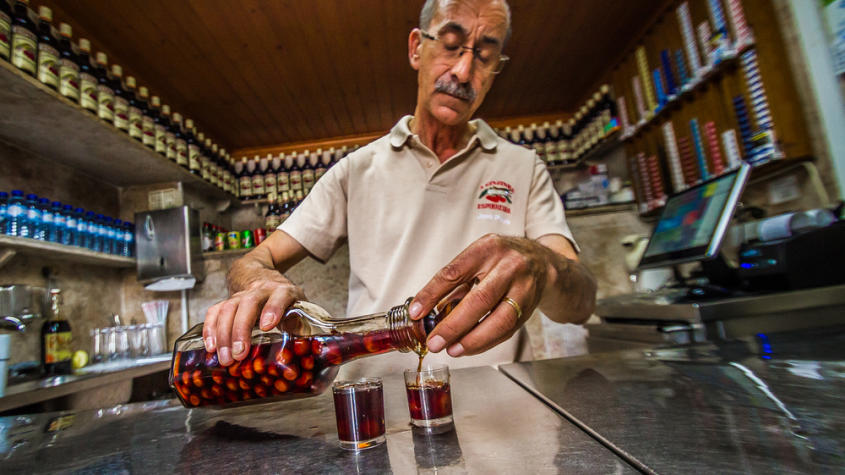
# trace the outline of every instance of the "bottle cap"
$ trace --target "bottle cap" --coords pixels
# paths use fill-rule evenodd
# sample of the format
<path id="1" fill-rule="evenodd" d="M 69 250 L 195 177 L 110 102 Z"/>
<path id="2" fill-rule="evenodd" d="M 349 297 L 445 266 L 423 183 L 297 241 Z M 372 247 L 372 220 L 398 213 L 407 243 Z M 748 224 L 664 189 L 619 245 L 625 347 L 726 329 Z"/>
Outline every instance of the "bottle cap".
<path id="1" fill-rule="evenodd" d="M 39 18 L 48 22 L 52 22 L 52 10 L 48 7 L 43 5 L 39 7 Z"/>
<path id="2" fill-rule="evenodd" d="M 27 200 L 37 200 L 37 195 L 31 193 L 26 195 Z"/>
<path id="3" fill-rule="evenodd" d="M 161 107 L 160 97 L 155 95 L 151 97 L 151 102 L 154 107 Z"/>
<path id="4" fill-rule="evenodd" d="M 126 84 L 127 88 L 131 89 L 135 89 L 136 87 L 136 81 L 134 77 L 135 76 L 127 76 L 126 80 Z"/>
<path id="5" fill-rule="evenodd" d="M 108 61 L 107 59 L 107 55 L 105 53 L 101 52 L 97 52 L 96 57 L 96 61 L 97 63 L 102 65 L 106 65 Z"/>
<path id="6" fill-rule="evenodd" d="M 204 133 L 200 132 L 198 134 L 198 140 L 202 143 L 204 143 L 205 142 L 205 138 Z"/>
<path id="7" fill-rule="evenodd" d="M 149 97 L 149 95 L 148 88 L 145 86 L 141 86 L 139 89 L 139 96 L 145 99 Z"/>
<path id="8" fill-rule="evenodd" d="M 189 119 L 185 119 L 185 127 L 189 129 L 192 129 L 194 126 L 194 124 L 193 120 L 188 118 Z"/>
<path id="9" fill-rule="evenodd" d="M 170 107 L 169 105 L 165 104 L 161 106 L 162 110 L 162 113 L 165 115 L 170 115 L 171 112 Z"/>
<path id="10" fill-rule="evenodd" d="M 112 65 L 111 70 L 113 75 L 119 78 L 122 77 L 122 68 L 119 64 L 116 64 Z"/>
<path id="11" fill-rule="evenodd" d="M 72 37 L 72 27 L 68 24 L 64 22 L 60 23 L 60 33 L 63 37 L 70 38 Z"/>
<path id="12" fill-rule="evenodd" d="M 90 54 L 90 42 L 88 39 L 84 38 L 80 38 L 79 41 L 79 46 L 80 50 Z"/>

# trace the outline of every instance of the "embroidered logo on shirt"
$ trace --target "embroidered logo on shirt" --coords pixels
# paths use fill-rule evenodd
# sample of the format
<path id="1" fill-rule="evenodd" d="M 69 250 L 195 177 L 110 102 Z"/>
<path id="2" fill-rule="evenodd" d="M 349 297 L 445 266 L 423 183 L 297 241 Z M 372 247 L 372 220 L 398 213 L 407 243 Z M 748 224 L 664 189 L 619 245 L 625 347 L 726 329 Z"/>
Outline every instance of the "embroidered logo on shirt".
<path id="1" fill-rule="evenodd" d="M 510 215 L 511 212 L 512 196 L 514 192 L 513 188 L 509 183 L 502 181 L 490 181 L 480 187 L 480 192 L 477 199 L 477 210 L 490 209 L 500 211 Z"/>

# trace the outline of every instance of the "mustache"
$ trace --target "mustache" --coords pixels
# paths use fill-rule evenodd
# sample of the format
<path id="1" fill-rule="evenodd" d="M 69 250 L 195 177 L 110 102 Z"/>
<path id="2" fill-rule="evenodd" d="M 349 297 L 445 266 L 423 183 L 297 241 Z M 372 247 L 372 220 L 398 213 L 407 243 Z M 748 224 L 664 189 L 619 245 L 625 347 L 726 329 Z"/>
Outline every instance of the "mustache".
<path id="1" fill-rule="evenodd" d="M 443 78 L 439 78 L 435 83 L 434 90 L 437 92 L 448 94 L 458 98 L 469 102 L 473 102 L 477 95 L 476 91 L 468 84 L 463 84 Z"/>

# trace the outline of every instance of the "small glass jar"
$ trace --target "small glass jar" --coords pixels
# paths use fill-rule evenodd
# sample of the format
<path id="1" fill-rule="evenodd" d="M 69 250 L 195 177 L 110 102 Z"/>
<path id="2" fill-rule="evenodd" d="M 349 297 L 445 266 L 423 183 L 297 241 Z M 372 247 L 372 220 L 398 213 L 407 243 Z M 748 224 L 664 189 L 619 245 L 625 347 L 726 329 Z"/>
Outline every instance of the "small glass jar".
<path id="1" fill-rule="evenodd" d="M 170 374 L 170 382 L 185 407 L 213 406 L 222 407 L 312 396 L 322 393 L 335 379 L 341 364 L 360 358 L 392 351 L 425 353 L 426 336 L 454 307 L 460 299 L 452 294 L 449 299 L 445 299 L 423 319 L 413 321 L 409 318 L 408 307 L 412 299 L 385 312 L 346 319 L 332 317 L 326 310 L 310 302 L 296 302 L 285 314 L 279 326 L 269 331 L 253 328 L 248 357 L 227 367 L 219 365 L 217 354 L 206 352 L 202 338 L 203 324 L 199 324 L 176 340 Z"/>

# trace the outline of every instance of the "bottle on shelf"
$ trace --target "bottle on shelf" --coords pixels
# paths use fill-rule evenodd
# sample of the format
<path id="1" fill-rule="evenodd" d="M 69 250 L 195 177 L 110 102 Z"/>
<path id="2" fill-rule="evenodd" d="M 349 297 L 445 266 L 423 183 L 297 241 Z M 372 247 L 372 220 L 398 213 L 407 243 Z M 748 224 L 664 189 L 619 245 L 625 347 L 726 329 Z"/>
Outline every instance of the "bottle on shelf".
<path id="1" fill-rule="evenodd" d="M 281 223 L 280 218 L 280 214 L 277 199 L 277 195 L 273 192 L 268 194 L 269 205 L 264 217 L 264 228 L 269 232 L 274 231 Z"/>
<path id="2" fill-rule="evenodd" d="M 80 75 L 79 58 L 75 50 L 71 41 L 72 35 L 72 27 L 66 23 L 60 23 L 59 58 L 58 74 L 59 78 L 59 93 L 71 100 L 78 103 L 80 99 Z"/>
<path id="3" fill-rule="evenodd" d="M 303 190 L 300 189 L 295 191 L 294 204 L 292 209 L 291 210 L 291 214 L 299 205 L 304 199 L 304 195 Z"/>
<path id="4" fill-rule="evenodd" d="M 12 10 L 9 4 L 5 0 L 0 3 L 0 58 L 8 60 L 10 59 L 10 43 L 12 19 Z M 0 228 L 0 232 L 2 232 L 2 228 Z"/>
<path id="5" fill-rule="evenodd" d="M 39 198 L 40 219 L 41 223 L 36 232 L 35 238 L 39 240 L 48 241 L 50 240 L 51 235 L 53 235 L 55 226 L 54 217 L 50 204 L 50 200 L 46 198 Z"/>
<path id="6" fill-rule="evenodd" d="M 560 132 L 557 124 L 553 125 L 548 122 L 544 122 L 543 127 L 546 131 L 546 136 L 544 145 L 546 158 L 549 165 L 556 165 L 559 161 L 559 156 L 557 152 L 557 144 Z"/>
<path id="7" fill-rule="evenodd" d="M 57 289 L 50 289 L 50 296 L 51 314 L 50 319 L 43 324 L 41 331 L 41 359 L 45 374 L 50 376 L 71 374 L 71 347 L 72 335 L 70 323 L 63 318 L 61 290 Z"/>
<path id="8" fill-rule="evenodd" d="M 98 118 L 112 124 L 114 121 L 114 94 L 111 85 L 111 81 L 107 69 L 107 55 L 101 51 L 96 54 L 96 66 L 94 70 L 94 75 L 97 80 Z"/>
<path id="9" fill-rule="evenodd" d="M 87 230 L 85 237 L 85 247 L 90 250 L 96 251 L 102 248 L 102 244 L 100 240 L 97 228 L 97 222 L 95 213 L 92 210 L 85 213 L 85 219 Z"/>
<path id="10" fill-rule="evenodd" d="M 517 126 L 518 140 L 518 144 L 526 148 L 530 148 L 531 140 L 534 137 L 529 138 L 527 132 L 529 131 L 522 125 Z"/>
<path id="11" fill-rule="evenodd" d="M 323 152 L 320 158 L 320 160 L 315 170 L 315 184 L 326 172 L 331 163 L 331 159 L 334 153 L 334 149 L 332 148 L 328 150 Z"/>
<path id="12" fill-rule="evenodd" d="M 38 197 L 34 194 L 27 194 L 26 199 L 26 218 L 23 222 L 23 227 L 22 225 L 20 237 L 31 238 L 36 238 L 37 231 L 41 224 L 41 214 L 38 205 Z"/>
<path id="13" fill-rule="evenodd" d="M 271 201 L 275 199 L 270 197 L 271 193 L 275 197 L 277 197 L 277 173 L 280 163 L 278 157 L 274 158 L 272 154 L 268 154 L 265 160 L 267 164 L 267 168 L 264 174 L 264 190 L 265 194 Z"/>
<path id="14" fill-rule="evenodd" d="M 128 133 L 129 129 L 129 108 L 127 92 L 123 84 L 123 74 L 121 65 L 114 64 L 111 68 L 112 72 L 110 82 L 110 86 L 113 92 L 114 97 L 113 102 L 113 124 L 117 129 Z"/>
<path id="15" fill-rule="evenodd" d="M 73 237 L 73 245 L 80 247 L 84 247 L 85 246 L 87 230 L 87 223 L 85 219 L 85 211 L 82 207 L 77 207 L 74 211 L 74 216 L 76 220 L 76 231 Z"/>
<path id="16" fill-rule="evenodd" d="M 280 216 L 279 217 L 280 225 L 289 217 L 292 209 L 291 197 L 289 192 L 285 191 L 287 192 L 283 192 L 280 202 L 279 212 Z"/>
<path id="17" fill-rule="evenodd" d="M 128 104 L 128 132 L 130 137 L 140 142 L 143 140 L 143 119 L 147 111 L 146 99 L 142 100 L 137 90 L 137 83 L 133 76 L 126 77 L 126 96 Z"/>
<path id="18" fill-rule="evenodd" d="M 200 176 L 206 181 L 212 184 L 216 184 L 216 175 L 213 179 L 210 159 L 211 149 L 210 151 L 211 140 L 205 137 L 204 133 L 200 132 L 197 136 L 199 145 L 200 161 Z"/>
<path id="19" fill-rule="evenodd" d="M 30 15 L 29 6 L 29 0 L 15 0 L 13 10 L 11 32 L 11 62 L 18 68 L 34 77 L 36 76 L 37 68 L 37 28 Z"/>
<path id="20" fill-rule="evenodd" d="M 9 194 L 5 192 L 0 191 L 0 234 L 6 234 L 6 225 L 8 208 Z"/>
<path id="21" fill-rule="evenodd" d="M 53 225 L 51 229 L 48 238 L 49 241 L 57 243 L 62 243 L 63 237 L 66 230 L 66 218 L 62 211 L 62 203 L 58 201 L 53 201 L 51 204 L 51 213 L 53 220 Z"/>
<path id="22" fill-rule="evenodd" d="M 150 115 L 153 121 L 153 144 L 151 148 L 156 152 L 166 157 L 168 156 L 167 131 L 169 124 L 169 113 L 165 116 L 164 108 L 161 104 L 160 97 L 155 95 L 151 97 L 151 110 Z"/>
<path id="23" fill-rule="evenodd" d="M 6 214 L 6 223 L 5 234 L 12 236 L 22 236 L 22 229 L 26 220 L 27 211 L 23 193 L 21 190 L 12 190 L 8 203 Z"/>
<path id="24" fill-rule="evenodd" d="M 177 162 L 176 144 L 174 128 L 174 124 L 172 121 L 170 106 L 166 104 L 161 106 L 161 120 L 164 127 L 164 145 L 165 149 L 164 154 L 168 159 L 174 162 Z M 158 142 L 156 147 L 158 151 Z"/>
<path id="25" fill-rule="evenodd" d="M 306 154 L 306 162 L 302 170 L 302 188 L 304 194 L 308 194 L 314 186 L 315 178 L 315 173 L 317 162 L 317 153 Z M 323 153 L 319 149 L 318 152 Z"/>
<path id="26" fill-rule="evenodd" d="M 305 164 L 305 157 L 305 153 L 296 155 L 289 173 L 290 188 L 294 193 L 297 191 L 302 191 L 303 187 L 302 178 L 303 168 Z"/>
<path id="27" fill-rule="evenodd" d="M 91 49 L 89 40 L 82 38 L 79 41 L 79 53 L 78 60 L 80 80 L 80 89 L 79 104 L 86 110 L 94 114 L 98 114 L 98 82 L 95 73 L 95 69 L 91 63 Z"/>
<path id="28" fill-rule="evenodd" d="M 264 189 L 264 172 L 266 171 L 267 165 L 266 159 L 262 159 L 256 154 L 253 159 L 254 166 L 251 172 L 252 191 L 251 195 L 252 199 L 262 199 L 266 196 Z"/>
<path id="29" fill-rule="evenodd" d="M 281 162 L 279 170 L 277 172 L 277 193 L 281 194 L 290 191 L 290 170 L 292 166 L 293 159 L 290 154 L 285 155 L 281 154 L 279 158 Z"/>
<path id="30" fill-rule="evenodd" d="M 69 204 L 63 205 L 62 213 L 65 219 L 65 231 L 62 237 L 62 244 L 69 245 L 74 245 L 77 240 L 76 234 L 78 229 L 77 224 L 77 218 L 74 212 L 73 206 Z"/>
<path id="31" fill-rule="evenodd" d="M 124 239 L 126 243 L 124 257 L 135 257 L 135 243 L 134 224 L 131 222 L 124 222 Z"/>
<path id="32" fill-rule="evenodd" d="M 187 169 L 189 165 L 188 162 L 188 157 L 187 144 L 185 136 L 185 130 L 183 126 L 181 113 L 175 112 L 172 114 L 171 127 L 174 138 L 174 157 L 177 164 Z"/>
<path id="33" fill-rule="evenodd" d="M 184 140 L 186 145 L 187 153 L 188 169 L 190 173 L 197 175 L 201 175 L 201 167 L 199 147 L 198 141 L 195 135 L 196 131 L 192 119 L 185 119 L 184 130 Z"/>
<path id="34" fill-rule="evenodd" d="M 143 144 L 149 148 L 155 148 L 155 120 L 158 116 L 158 105 L 153 105 L 150 98 L 148 88 L 142 85 L 139 89 L 138 101 L 141 112 L 141 140 Z"/>
<path id="35" fill-rule="evenodd" d="M 59 82 L 59 44 L 52 30 L 52 10 L 46 6 L 39 6 L 39 14 L 38 33 L 37 37 L 38 43 L 38 54 L 37 77 L 40 82 L 55 90 L 58 90 Z"/>
<path id="36" fill-rule="evenodd" d="M 247 200 L 251 190 L 251 179 L 246 171 L 246 159 L 244 156 L 241 161 L 237 161 L 233 164 L 234 178 L 236 181 L 235 193 L 237 197 L 243 200 Z"/>
<path id="37" fill-rule="evenodd" d="M 546 156 L 546 129 L 541 126 L 539 128 L 536 123 L 531 123 L 531 132 L 534 137 L 532 147 L 535 152 L 538 156 L 544 163 L 548 163 L 548 160 Z"/>

